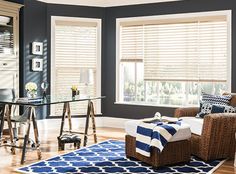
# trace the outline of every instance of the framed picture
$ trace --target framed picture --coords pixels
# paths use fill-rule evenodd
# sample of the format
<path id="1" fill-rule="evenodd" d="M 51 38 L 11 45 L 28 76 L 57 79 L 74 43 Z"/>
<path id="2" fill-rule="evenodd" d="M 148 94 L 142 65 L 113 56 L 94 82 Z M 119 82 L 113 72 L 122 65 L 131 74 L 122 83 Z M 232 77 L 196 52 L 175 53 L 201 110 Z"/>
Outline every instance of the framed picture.
<path id="1" fill-rule="evenodd" d="M 34 58 L 33 60 L 32 58 L 32 71 L 43 71 L 43 59 Z"/>
<path id="2" fill-rule="evenodd" d="M 32 45 L 32 54 L 37 55 L 43 55 L 43 43 L 41 42 L 33 42 Z"/>

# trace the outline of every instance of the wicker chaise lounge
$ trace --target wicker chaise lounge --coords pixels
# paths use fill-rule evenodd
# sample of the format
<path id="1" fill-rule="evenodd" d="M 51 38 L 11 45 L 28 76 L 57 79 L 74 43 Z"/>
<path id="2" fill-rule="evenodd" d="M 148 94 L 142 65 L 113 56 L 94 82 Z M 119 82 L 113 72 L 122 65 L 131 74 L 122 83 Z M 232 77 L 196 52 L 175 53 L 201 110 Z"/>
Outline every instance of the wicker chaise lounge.
<path id="1" fill-rule="evenodd" d="M 209 114 L 204 117 L 201 131 L 201 135 L 199 135 L 192 133 L 191 140 L 191 153 L 197 156 L 206 161 L 215 159 L 226 158 L 234 158 L 235 153 L 236 143 L 235 137 L 236 129 L 236 113 L 218 113 L 216 114 Z M 195 107 L 189 107 L 187 108 L 179 108 L 175 110 L 175 117 L 195 117 L 198 112 L 199 112 L 199 108 Z M 232 99 L 230 104 L 235 107 L 236 105 L 236 95 L 233 95 Z"/>

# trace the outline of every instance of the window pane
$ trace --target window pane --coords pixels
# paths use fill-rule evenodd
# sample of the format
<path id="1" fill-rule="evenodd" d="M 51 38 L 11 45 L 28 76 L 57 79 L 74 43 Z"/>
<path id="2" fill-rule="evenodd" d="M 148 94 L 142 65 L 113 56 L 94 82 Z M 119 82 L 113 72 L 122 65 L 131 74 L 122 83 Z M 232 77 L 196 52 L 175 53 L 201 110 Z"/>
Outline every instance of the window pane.
<path id="1" fill-rule="evenodd" d="M 135 63 L 123 63 L 122 66 L 123 82 L 123 101 L 135 101 Z"/>
<path id="2" fill-rule="evenodd" d="M 183 103 L 185 100 L 185 83 L 183 82 L 160 82 L 160 88 L 159 93 L 160 91 L 159 97 L 160 95 L 160 104 L 175 105 L 183 105 Z"/>
<path id="3" fill-rule="evenodd" d="M 143 63 L 136 63 L 137 79 L 137 92 L 136 101 L 143 101 L 145 100 L 144 96 L 145 98 L 145 93 L 144 82 L 143 78 L 144 74 L 144 69 L 143 65 L 144 67 Z"/>
<path id="4" fill-rule="evenodd" d="M 158 95 L 157 97 L 158 91 L 158 82 L 154 81 L 146 81 L 146 102 L 149 103 L 157 103 L 158 101 Z"/>
<path id="5" fill-rule="evenodd" d="M 225 83 L 216 83 L 204 82 L 206 83 L 201 83 L 201 91 L 206 93 L 220 95 L 226 91 L 227 91 L 227 84 Z"/>
<path id="6" fill-rule="evenodd" d="M 189 82 L 187 83 L 188 87 L 187 85 L 188 89 L 187 98 L 187 103 L 185 104 L 190 105 L 197 105 L 199 103 L 200 95 L 200 91 L 199 87 L 198 82 Z"/>

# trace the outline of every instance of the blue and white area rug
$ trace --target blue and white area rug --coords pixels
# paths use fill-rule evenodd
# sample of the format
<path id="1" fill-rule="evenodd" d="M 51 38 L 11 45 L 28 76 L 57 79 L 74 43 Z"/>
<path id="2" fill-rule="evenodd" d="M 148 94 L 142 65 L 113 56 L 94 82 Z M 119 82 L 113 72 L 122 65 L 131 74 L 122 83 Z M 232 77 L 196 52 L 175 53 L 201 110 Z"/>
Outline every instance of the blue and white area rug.
<path id="1" fill-rule="evenodd" d="M 62 155 L 61 155 L 45 160 L 17 169 L 16 171 L 22 173 L 29 174 L 65 174 L 63 173 L 72 174 L 106 174 L 110 173 L 129 174 L 133 174 L 137 173 L 142 174 L 153 174 L 157 173 L 168 174 L 181 174 L 185 173 L 200 174 L 210 174 L 221 165 L 224 161 L 217 160 L 206 163 L 192 156 L 190 163 L 181 165 L 169 166 L 162 167 L 155 169 L 148 165 L 144 163 L 137 160 L 132 159 L 127 159 L 125 155 L 125 146 L 124 142 L 112 140 L 107 141 L 84 148 Z"/>

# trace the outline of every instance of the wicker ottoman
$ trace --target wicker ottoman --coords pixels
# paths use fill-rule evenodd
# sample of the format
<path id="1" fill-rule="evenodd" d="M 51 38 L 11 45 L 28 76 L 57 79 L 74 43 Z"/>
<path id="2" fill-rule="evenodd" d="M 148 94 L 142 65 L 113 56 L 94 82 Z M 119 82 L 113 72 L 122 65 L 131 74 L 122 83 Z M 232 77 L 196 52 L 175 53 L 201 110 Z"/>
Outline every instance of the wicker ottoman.
<path id="1" fill-rule="evenodd" d="M 190 140 L 191 132 L 189 128 L 189 132 L 187 129 L 189 136 L 184 136 L 186 137 L 190 137 L 185 139 L 178 138 L 172 142 L 168 142 L 161 153 L 159 153 L 157 149 L 153 147 L 152 149 L 151 147 L 151 155 L 150 157 L 146 157 L 138 153 L 136 153 L 136 137 L 128 134 L 131 134 L 128 132 L 126 128 L 126 132 L 127 134 L 125 139 L 126 149 L 126 154 L 127 158 L 132 157 L 155 167 L 157 167 L 179 163 L 183 163 L 191 161 L 190 160 L 190 152 L 191 154 L 190 147 Z M 127 124 L 125 125 L 129 127 L 130 130 L 131 126 L 129 125 L 133 125 L 137 124 L 137 120 L 135 124 L 135 121 L 128 125 Z"/>

